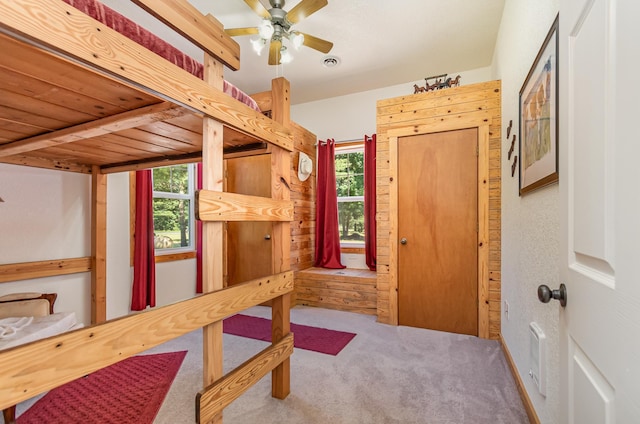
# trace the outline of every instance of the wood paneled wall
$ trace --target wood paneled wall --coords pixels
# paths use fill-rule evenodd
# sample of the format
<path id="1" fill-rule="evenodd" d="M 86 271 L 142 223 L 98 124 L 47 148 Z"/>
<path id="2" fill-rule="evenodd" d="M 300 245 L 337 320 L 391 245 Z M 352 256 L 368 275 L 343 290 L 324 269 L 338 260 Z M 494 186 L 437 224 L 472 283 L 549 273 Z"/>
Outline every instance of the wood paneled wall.
<path id="1" fill-rule="evenodd" d="M 291 121 L 291 126 L 294 137 L 294 150 L 291 154 L 291 199 L 294 204 L 294 219 L 291 223 L 291 269 L 295 272 L 312 267 L 314 259 L 315 227 L 316 179 L 316 135 Z M 311 175 L 306 181 L 302 182 L 298 179 L 299 152 L 307 154 L 313 160 L 313 170 Z M 292 294 L 292 305 L 296 304 L 295 290 Z"/>
<path id="2" fill-rule="evenodd" d="M 295 273 L 295 289 L 298 304 L 329 309 L 334 309 L 371 315 L 375 315 L 377 308 L 376 273 L 367 269 L 339 269 L 310 268 Z"/>
<path id="3" fill-rule="evenodd" d="M 398 324 L 397 312 L 396 277 L 394 268 L 396 252 L 392 250 L 390 211 L 392 212 L 390 190 L 391 183 L 389 130 L 410 129 L 416 133 L 428 133 L 430 127 L 436 128 L 445 127 L 449 124 L 463 129 L 467 122 L 469 127 L 478 126 L 477 122 L 487 122 L 489 127 L 489 150 L 488 157 L 481 157 L 489 171 L 489 255 L 488 266 L 489 292 L 485 302 L 488 302 L 488 329 L 483 336 L 498 340 L 500 332 L 501 248 L 501 87 L 500 80 L 383 100 L 377 102 L 377 223 L 378 228 L 377 245 L 377 288 L 378 292 L 377 311 L 378 321 L 390 324 Z M 480 309 L 486 310 L 486 305 L 480 305 Z"/>

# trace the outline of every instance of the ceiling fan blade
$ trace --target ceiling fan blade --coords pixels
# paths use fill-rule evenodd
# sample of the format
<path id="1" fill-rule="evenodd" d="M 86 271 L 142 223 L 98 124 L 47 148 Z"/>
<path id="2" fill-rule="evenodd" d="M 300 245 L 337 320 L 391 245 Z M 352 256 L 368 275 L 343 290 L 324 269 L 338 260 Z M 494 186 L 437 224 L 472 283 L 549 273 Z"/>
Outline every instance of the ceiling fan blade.
<path id="1" fill-rule="evenodd" d="M 303 44 L 308 47 L 312 48 L 326 54 L 329 53 L 333 46 L 333 43 L 316 37 L 310 35 L 305 33 L 301 33 L 304 35 L 304 39 Z"/>
<path id="2" fill-rule="evenodd" d="M 282 45 L 281 40 L 272 40 L 270 44 L 269 51 L 269 59 L 268 61 L 269 65 L 276 65 L 280 64 L 281 54 L 281 49 Z"/>
<path id="3" fill-rule="evenodd" d="M 263 18 L 270 19 L 271 17 L 270 13 L 268 11 L 259 0 L 244 0 L 247 5 L 257 14 Z"/>
<path id="4" fill-rule="evenodd" d="M 256 27 L 247 27 L 245 28 L 237 28 L 225 29 L 225 32 L 230 36 L 238 36 L 249 35 L 258 34 L 259 32 L 258 28 Z"/>
<path id="5" fill-rule="evenodd" d="M 295 6 L 287 13 L 286 18 L 291 24 L 295 24 L 314 13 L 328 4 L 328 0 L 303 0 Z"/>

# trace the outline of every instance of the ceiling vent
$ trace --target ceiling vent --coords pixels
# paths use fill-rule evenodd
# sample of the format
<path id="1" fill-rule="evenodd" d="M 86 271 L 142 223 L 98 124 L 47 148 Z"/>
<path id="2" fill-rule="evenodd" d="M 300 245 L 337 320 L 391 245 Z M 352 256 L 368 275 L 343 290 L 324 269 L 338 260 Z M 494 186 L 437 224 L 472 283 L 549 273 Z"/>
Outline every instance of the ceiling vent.
<path id="1" fill-rule="evenodd" d="M 323 59 L 323 66 L 329 68 L 335 67 L 339 65 L 340 64 L 340 60 L 338 57 L 334 56 L 328 56 Z"/>

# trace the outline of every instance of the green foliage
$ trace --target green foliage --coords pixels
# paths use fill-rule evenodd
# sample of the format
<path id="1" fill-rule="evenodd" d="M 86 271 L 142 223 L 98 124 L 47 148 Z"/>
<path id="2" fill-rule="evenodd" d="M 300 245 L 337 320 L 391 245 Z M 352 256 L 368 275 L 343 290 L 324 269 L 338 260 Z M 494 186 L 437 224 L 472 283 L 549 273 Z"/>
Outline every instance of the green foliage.
<path id="1" fill-rule="evenodd" d="M 353 241 L 364 240 L 364 201 L 357 201 L 355 202 L 342 202 L 338 203 L 338 210 L 340 230 L 341 230 L 340 237 L 341 241 Z"/>
<path id="2" fill-rule="evenodd" d="M 161 197 L 154 197 L 153 205 L 154 213 L 154 232 L 178 231 L 180 235 L 179 242 L 179 246 L 188 246 L 189 225 L 190 221 L 189 217 L 190 203 L 189 199 L 180 199 Z M 176 165 L 171 167 L 155 168 L 153 171 L 153 177 L 154 191 L 168 193 L 189 195 L 189 165 Z M 174 239 L 174 245 L 177 243 Z"/>
<path id="3" fill-rule="evenodd" d="M 188 194 L 189 185 L 188 184 L 188 165 L 177 165 L 153 169 L 153 177 L 154 191 L 182 194 Z"/>
<path id="4" fill-rule="evenodd" d="M 167 208 L 167 199 L 154 199 L 154 230 L 159 231 L 168 231 L 177 230 L 177 221 L 175 213 Z"/>
<path id="5" fill-rule="evenodd" d="M 340 153 L 335 154 L 336 180 L 337 197 L 344 197 L 364 196 L 364 154 L 361 150 L 360 152 Z M 364 201 L 338 202 L 338 210 L 340 230 L 340 239 L 344 241 L 348 240 L 353 241 L 364 240 Z"/>
<path id="6" fill-rule="evenodd" d="M 363 152 L 355 152 L 353 153 L 336 154 L 335 158 L 336 176 L 337 197 L 356 196 L 364 196 L 364 156 Z"/>

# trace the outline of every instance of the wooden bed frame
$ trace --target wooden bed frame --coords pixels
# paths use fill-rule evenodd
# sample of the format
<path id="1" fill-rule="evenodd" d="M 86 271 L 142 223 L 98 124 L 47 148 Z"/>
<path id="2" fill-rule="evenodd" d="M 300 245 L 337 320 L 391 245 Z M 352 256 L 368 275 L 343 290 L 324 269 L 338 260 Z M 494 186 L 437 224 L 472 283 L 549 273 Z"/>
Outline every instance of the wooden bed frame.
<path id="1" fill-rule="evenodd" d="M 293 289 L 293 274 L 290 270 L 290 222 L 294 215 L 289 191 L 292 142 L 289 111 L 289 83 L 281 77 L 273 81 L 271 93 L 260 93 L 258 103 L 270 105 L 270 118 L 222 93 L 223 66 L 239 69 L 239 48 L 214 18 L 202 15 L 185 0 L 132 0 L 205 51 L 203 81 L 59 0 L 0 0 L 0 72 L 0 88 L 12 94 L 0 96 L 0 162 L 90 174 L 92 181 L 92 251 L 90 257 L 0 265 L 0 282 L 79 272 L 92 271 L 92 326 L 0 352 L 0 409 L 4 409 L 53 388 L 199 328 L 203 328 L 203 388 L 196 396 L 196 422 L 221 422 L 223 409 L 271 370 L 273 396 L 282 399 L 288 395 L 293 336 L 290 332 L 290 294 Z M 226 288 L 223 283 L 223 255 L 203 254 L 203 296 L 106 322 L 106 174 L 191 162 L 203 161 L 203 189 L 197 193 L 196 217 L 203 221 L 203 251 L 223 252 L 223 221 L 273 221 L 273 275 Z M 222 318 L 270 300 L 272 307 L 272 345 L 224 377 L 223 373 Z M 257 145 L 272 155 L 272 198 L 264 198 L 223 192 L 223 161 L 226 153 Z"/>
<path id="2" fill-rule="evenodd" d="M 16 305 L 21 311 L 20 316 L 39 316 L 54 313 L 54 305 L 57 298 L 57 293 L 14 293 L 16 294 L 7 295 L 0 297 L 0 307 L 7 304 Z M 11 424 L 15 422 L 16 405 L 12 405 L 2 410 L 5 424 Z M 2 313 L 0 317 L 4 316 Z M 41 302 L 45 302 L 43 305 Z M 38 302 L 37 304 L 33 302 Z"/>

